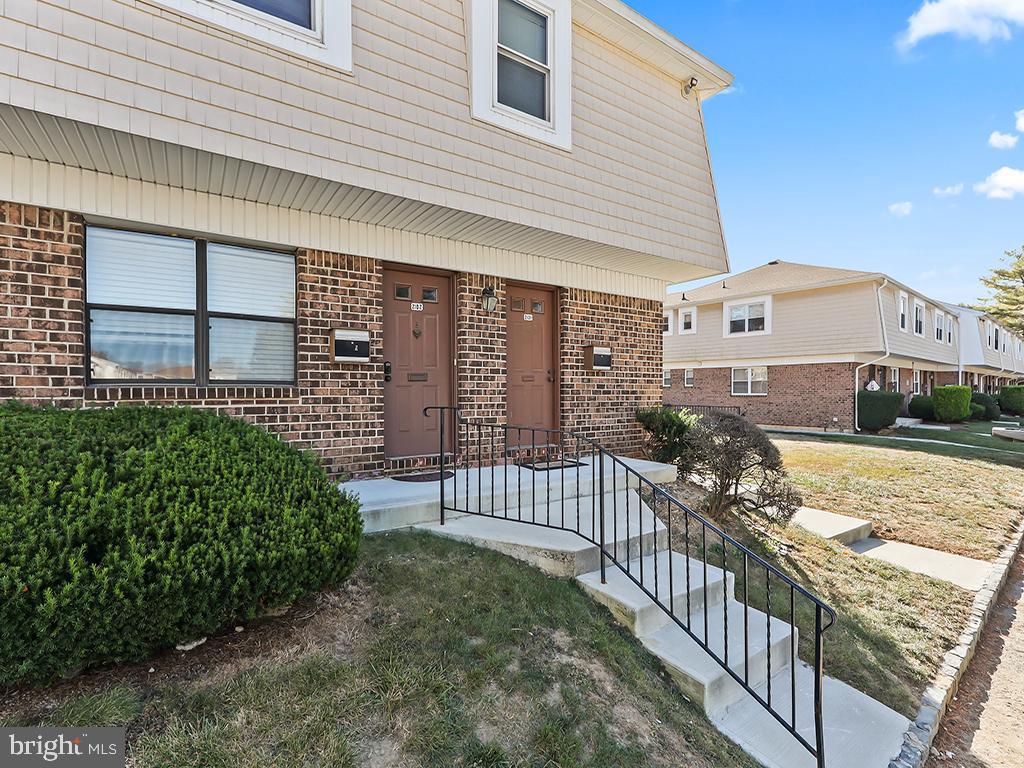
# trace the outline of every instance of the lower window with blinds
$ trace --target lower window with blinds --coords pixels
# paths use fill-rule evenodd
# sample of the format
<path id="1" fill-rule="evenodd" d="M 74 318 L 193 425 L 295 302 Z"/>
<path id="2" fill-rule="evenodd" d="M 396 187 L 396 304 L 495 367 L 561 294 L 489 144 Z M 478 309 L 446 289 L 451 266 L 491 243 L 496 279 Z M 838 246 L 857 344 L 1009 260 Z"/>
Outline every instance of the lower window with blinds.
<path id="1" fill-rule="evenodd" d="M 86 281 L 89 381 L 94 384 L 153 382 L 197 384 L 269 384 L 286 385 L 295 384 L 295 255 L 216 243 L 208 241 L 89 226 L 86 241 Z"/>

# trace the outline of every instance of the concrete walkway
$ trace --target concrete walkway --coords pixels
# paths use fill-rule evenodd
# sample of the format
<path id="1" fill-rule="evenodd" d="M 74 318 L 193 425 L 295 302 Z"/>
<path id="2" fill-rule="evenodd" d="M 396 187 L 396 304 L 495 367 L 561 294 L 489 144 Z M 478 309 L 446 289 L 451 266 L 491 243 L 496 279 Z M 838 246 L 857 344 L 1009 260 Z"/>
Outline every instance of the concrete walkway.
<path id="1" fill-rule="evenodd" d="M 855 552 L 902 567 L 907 570 L 949 582 L 968 590 L 978 592 L 983 587 L 992 567 L 991 563 L 914 545 L 871 537 L 872 525 L 870 521 L 811 508 L 803 507 L 793 516 L 792 523 L 824 538 L 835 540 L 848 546 Z"/>

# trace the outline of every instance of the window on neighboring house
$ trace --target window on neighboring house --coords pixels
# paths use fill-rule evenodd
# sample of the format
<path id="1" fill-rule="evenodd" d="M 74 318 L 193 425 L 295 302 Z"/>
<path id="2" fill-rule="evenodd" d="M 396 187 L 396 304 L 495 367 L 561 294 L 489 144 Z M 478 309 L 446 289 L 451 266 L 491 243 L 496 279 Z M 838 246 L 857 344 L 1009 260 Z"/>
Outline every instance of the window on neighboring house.
<path id="1" fill-rule="evenodd" d="M 934 332 L 936 341 L 942 343 L 944 339 L 945 316 L 943 312 L 939 310 L 935 310 L 934 317 L 935 328 Z"/>
<path id="2" fill-rule="evenodd" d="M 286 51 L 348 72 L 352 71 L 352 0 L 152 0 L 161 5 Z"/>
<path id="3" fill-rule="evenodd" d="M 908 294 L 904 292 L 900 292 L 899 297 L 899 326 L 900 330 L 906 332 L 908 329 L 909 307 L 909 298 Z"/>
<path id="4" fill-rule="evenodd" d="M 764 366 L 754 367 L 732 368 L 732 394 L 743 396 L 754 395 L 759 396 L 768 395 L 768 368 Z"/>
<path id="5" fill-rule="evenodd" d="M 668 388 L 672 386 L 672 373 L 670 369 L 663 369 L 663 387 Z"/>
<path id="6" fill-rule="evenodd" d="M 920 336 L 925 336 L 925 306 L 915 299 L 914 306 L 914 334 Z"/>
<path id="7" fill-rule="evenodd" d="M 954 338 L 954 320 L 952 315 L 947 315 L 946 320 L 946 341 L 948 345 L 952 345 Z"/>
<path id="8" fill-rule="evenodd" d="M 86 271 L 90 383 L 155 381 L 203 384 L 227 382 L 290 384 L 295 380 L 295 264 L 293 255 L 182 238 L 92 227 L 87 230 Z"/>
<path id="9" fill-rule="evenodd" d="M 694 369 L 684 369 L 684 387 L 694 387 Z"/>
<path id="10" fill-rule="evenodd" d="M 994 330 L 993 340 L 994 338 L 993 349 L 999 352 L 1000 346 L 1000 328 L 995 325 Z"/>
<path id="11" fill-rule="evenodd" d="M 900 369 L 896 367 L 892 367 L 890 370 L 890 390 L 894 392 L 900 392 L 900 379 L 899 377 Z"/>
<path id="12" fill-rule="evenodd" d="M 921 395 L 921 370 L 913 370 L 913 395 Z"/>
<path id="13" fill-rule="evenodd" d="M 572 37 L 571 0 L 472 0 L 471 21 L 472 97 L 473 117 L 566 149 L 571 147 L 571 49 Z"/>
<path id="14" fill-rule="evenodd" d="M 688 309 L 684 310 L 680 310 L 679 317 L 679 324 L 678 333 L 683 335 L 696 333 L 696 309 Z"/>
<path id="15" fill-rule="evenodd" d="M 985 320 L 986 344 L 988 348 L 993 348 L 993 327 L 991 321 Z"/>
<path id="16" fill-rule="evenodd" d="M 663 323 L 663 335 L 667 336 L 672 334 L 674 329 L 674 323 L 675 311 L 671 310 L 666 312 L 665 311 Z"/>
<path id="17" fill-rule="evenodd" d="M 770 320 L 771 298 L 766 298 L 740 303 L 726 303 L 724 307 L 725 335 L 752 334 L 766 334 L 770 332 Z"/>

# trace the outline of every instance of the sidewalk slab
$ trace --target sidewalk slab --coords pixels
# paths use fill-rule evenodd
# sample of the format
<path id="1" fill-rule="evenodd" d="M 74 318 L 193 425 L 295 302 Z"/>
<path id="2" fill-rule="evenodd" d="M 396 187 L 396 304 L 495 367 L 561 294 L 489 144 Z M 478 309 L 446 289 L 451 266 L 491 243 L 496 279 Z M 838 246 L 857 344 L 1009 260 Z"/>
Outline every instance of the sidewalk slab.
<path id="1" fill-rule="evenodd" d="M 792 519 L 791 523 L 824 538 L 830 539 L 846 545 L 850 545 L 869 537 L 872 531 L 872 522 L 865 520 L 807 507 L 800 507 Z"/>
<path id="2" fill-rule="evenodd" d="M 976 592 L 982 589 L 992 567 L 991 563 L 900 542 L 882 540 L 875 538 L 867 538 L 851 545 L 853 551 L 899 566 L 908 570 L 952 583 L 968 590 Z"/>

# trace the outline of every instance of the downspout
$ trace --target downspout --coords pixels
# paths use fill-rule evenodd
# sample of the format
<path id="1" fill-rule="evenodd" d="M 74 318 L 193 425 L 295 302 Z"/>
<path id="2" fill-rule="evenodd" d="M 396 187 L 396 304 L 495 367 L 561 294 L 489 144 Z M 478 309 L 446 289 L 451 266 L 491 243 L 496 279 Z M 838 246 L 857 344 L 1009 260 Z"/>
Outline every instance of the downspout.
<path id="1" fill-rule="evenodd" d="M 854 432 L 860 432 L 859 421 L 859 400 L 858 396 L 859 374 L 865 368 L 885 360 L 890 356 L 889 344 L 883 309 L 882 292 L 889 283 L 887 276 L 881 284 L 876 287 L 876 293 L 883 343 L 884 354 L 876 359 L 860 365 L 855 368 L 853 378 L 854 388 Z"/>

